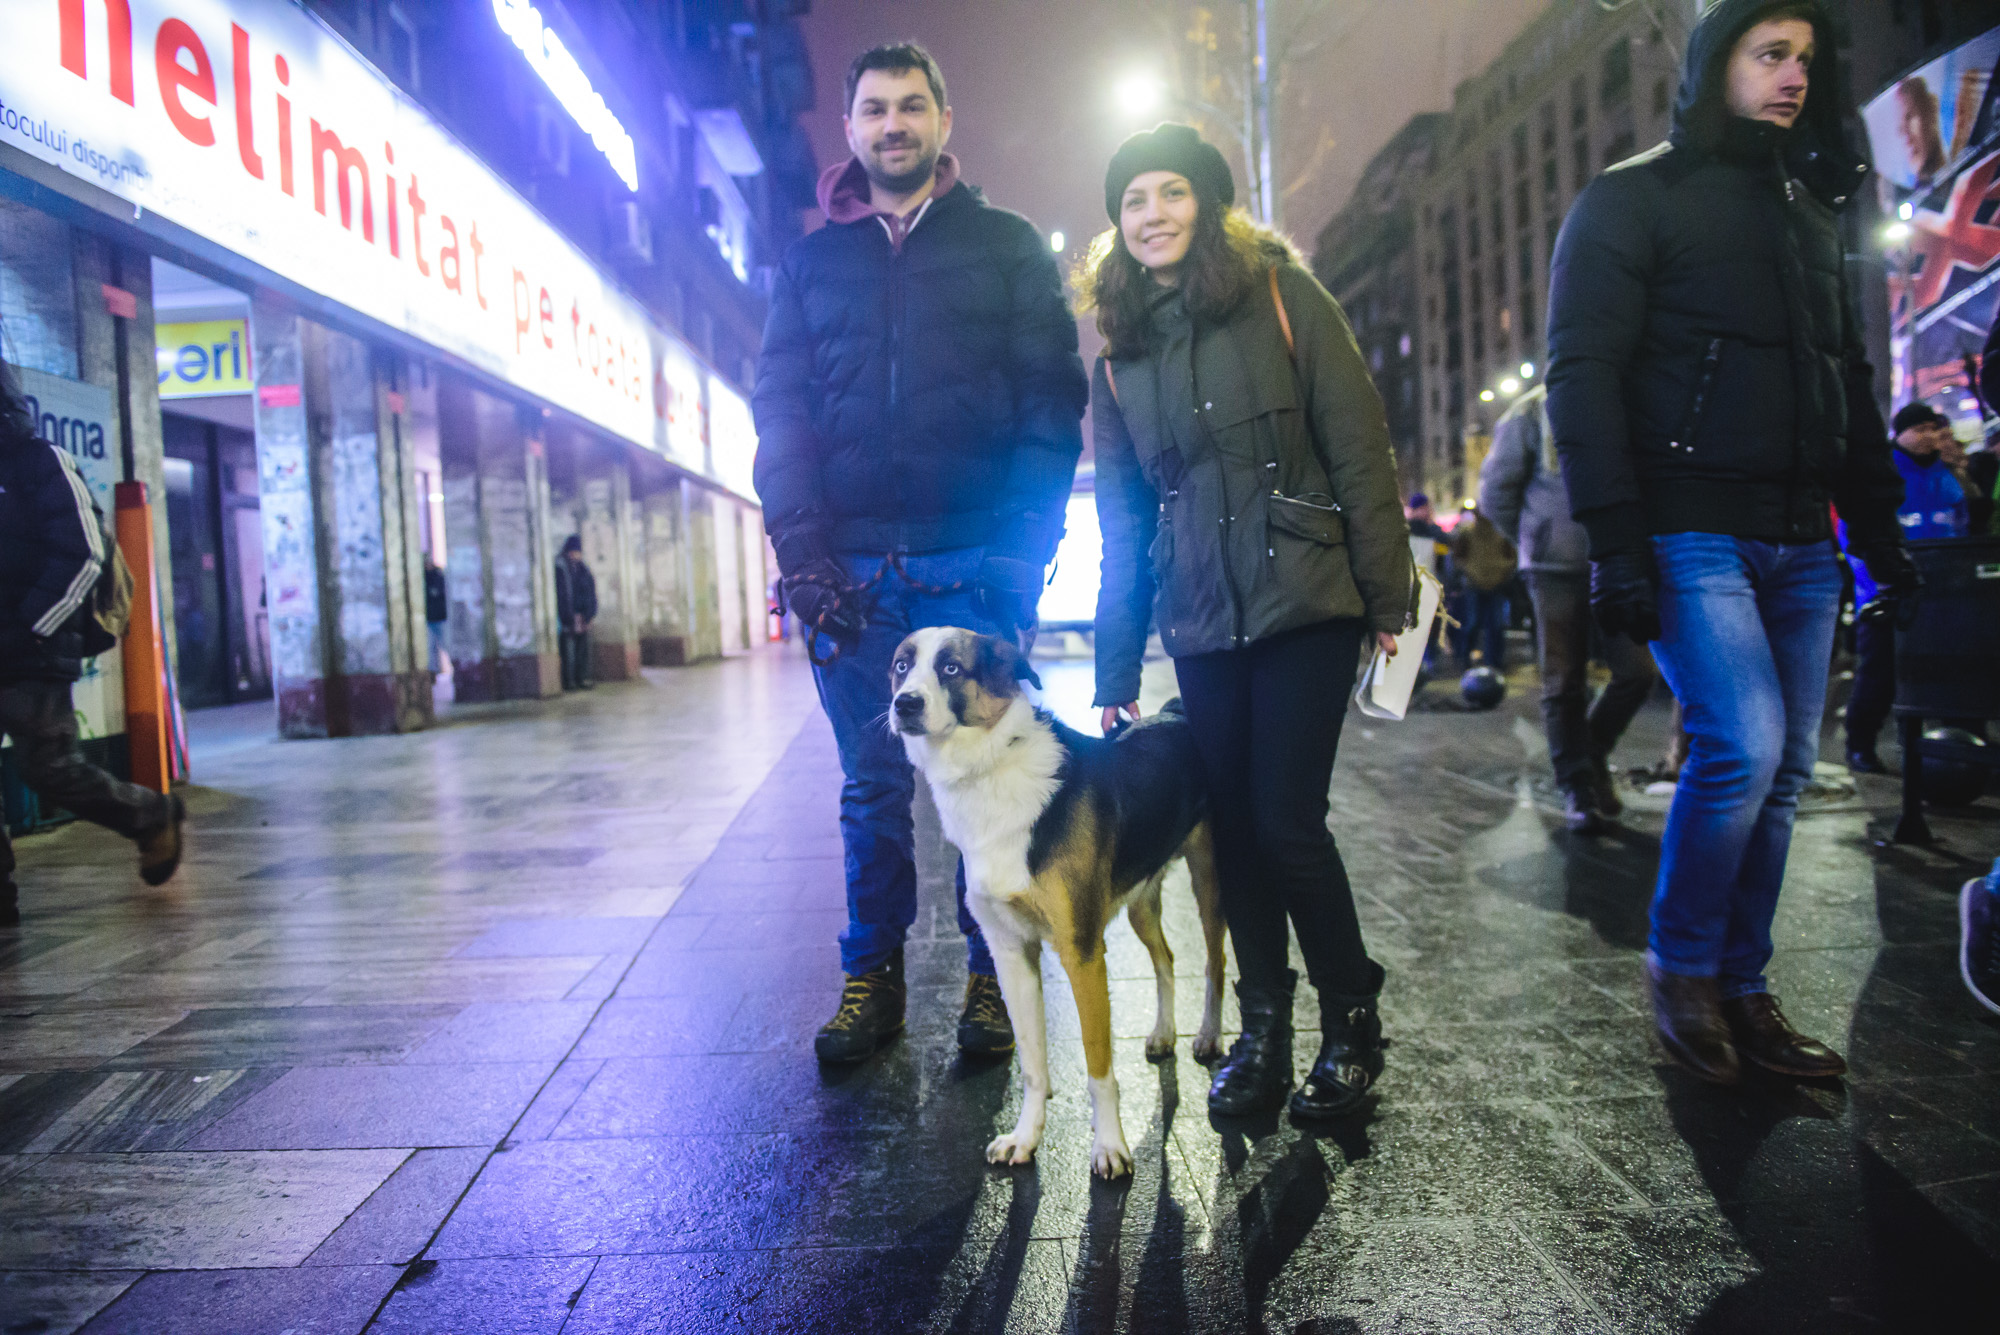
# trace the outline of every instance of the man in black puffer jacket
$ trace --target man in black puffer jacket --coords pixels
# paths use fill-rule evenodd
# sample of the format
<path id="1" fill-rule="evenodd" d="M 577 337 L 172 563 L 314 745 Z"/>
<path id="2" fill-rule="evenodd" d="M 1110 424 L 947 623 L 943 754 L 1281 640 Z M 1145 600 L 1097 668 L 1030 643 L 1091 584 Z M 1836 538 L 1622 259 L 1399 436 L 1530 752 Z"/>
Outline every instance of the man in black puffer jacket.
<path id="1" fill-rule="evenodd" d="M 8 370 L 0 363 L 0 731 L 11 736 L 26 784 L 46 801 L 139 842 L 142 878 L 159 885 L 172 876 L 181 855 L 181 800 L 119 780 L 85 760 L 80 750 L 71 686 L 82 673 L 87 621 L 94 612 L 93 594 L 108 554 L 99 516 L 76 465 L 65 451 L 40 439 Z M 19 922 L 14 853 L 0 818 L 0 927 Z"/>
<path id="2" fill-rule="evenodd" d="M 922 48 L 902 44 L 865 52 L 848 71 L 845 123 L 854 158 L 824 173 L 819 198 L 830 223 L 788 249 L 776 279 L 753 400 L 760 443 L 754 471 L 788 600 L 816 657 L 820 696 L 835 729 L 845 775 L 841 811 L 850 920 L 840 939 L 846 984 L 839 1010 L 815 1041 L 821 1061 L 859 1061 L 903 1027 L 902 943 L 916 912 L 911 766 L 888 728 L 890 656 L 911 629 L 946 624 L 1006 635 L 1031 627 L 1045 570 L 1059 540 L 1081 442 L 1080 420 L 1087 394 L 1074 323 L 1050 247 L 1026 218 L 988 205 L 942 151 L 952 123 L 940 72 Z M 1004 1054 L 1014 1041 L 989 954 L 965 906 L 961 867 L 959 922 L 968 939 L 970 976 L 958 1042 L 972 1054 Z"/>
<path id="3" fill-rule="evenodd" d="M 1580 196 L 1560 235 L 1551 273 L 1548 406 L 1574 515 L 1589 535 L 1592 606 L 1606 632 L 1647 640 L 1683 709 L 1691 744 L 1664 833 L 1648 960 L 1660 1033 L 1670 1053 L 1699 1076 L 1725 1084 L 1739 1078 L 1739 1058 L 1794 1076 L 1831 1076 L 1845 1069 L 1838 1055 L 1790 1028 L 1765 986 L 1771 932 L 1798 796 L 1812 777 L 1841 583 L 1828 506 L 1837 505 L 1858 550 L 1888 588 L 1907 595 L 1917 580 L 1895 518 L 1902 492 L 1862 351 L 1834 212 L 1858 191 L 1865 171 L 1843 143 L 1833 32 L 1817 0 L 1721 0 L 1691 34 L 1670 142 L 1608 170 Z"/>

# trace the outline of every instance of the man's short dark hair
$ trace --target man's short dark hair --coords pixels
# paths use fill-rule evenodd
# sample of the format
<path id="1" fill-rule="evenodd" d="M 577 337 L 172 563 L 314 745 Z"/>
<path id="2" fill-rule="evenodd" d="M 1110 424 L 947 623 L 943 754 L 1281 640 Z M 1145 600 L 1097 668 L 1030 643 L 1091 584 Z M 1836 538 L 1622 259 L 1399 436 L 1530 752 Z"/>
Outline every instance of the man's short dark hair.
<path id="1" fill-rule="evenodd" d="M 876 46 L 858 56 L 851 65 L 846 77 L 844 109 L 851 113 L 859 80 L 864 73 L 873 70 L 895 73 L 918 70 L 924 74 L 938 108 L 942 110 L 947 104 L 944 79 L 936 60 L 920 45 L 913 41 Z"/>
<path id="2" fill-rule="evenodd" d="M 1892 433 L 1899 434 L 1914 427 L 1935 425 L 1949 427 L 1951 423 L 1948 417 L 1929 403 L 1918 400 L 1905 404 L 1892 418 Z"/>

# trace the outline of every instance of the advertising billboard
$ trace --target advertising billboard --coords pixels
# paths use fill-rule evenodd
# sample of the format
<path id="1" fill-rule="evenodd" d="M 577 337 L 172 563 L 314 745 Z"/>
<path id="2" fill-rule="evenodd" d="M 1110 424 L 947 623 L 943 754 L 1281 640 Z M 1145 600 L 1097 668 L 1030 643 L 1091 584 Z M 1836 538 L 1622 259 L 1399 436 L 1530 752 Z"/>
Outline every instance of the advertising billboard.
<path id="1" fill-rule="evenodd" d="M 290 282 L 464 359 L 501 380 L 640 445 L 654 445 L 653 360 L 648 315 L 502 180 L 324 26 L 288 0 L 9 0 L 0 61 L 0 140 L 116 197 L 211 240 Z"/>

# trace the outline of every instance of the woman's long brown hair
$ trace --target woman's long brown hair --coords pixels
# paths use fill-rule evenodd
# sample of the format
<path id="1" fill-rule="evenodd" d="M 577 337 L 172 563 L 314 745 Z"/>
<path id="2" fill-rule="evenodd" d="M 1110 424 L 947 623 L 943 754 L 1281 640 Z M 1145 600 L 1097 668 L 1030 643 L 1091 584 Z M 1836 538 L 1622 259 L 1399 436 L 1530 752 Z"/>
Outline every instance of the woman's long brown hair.
<path id="1" fill-rule="evenodd" d="M 1301 263 L 1297 250 L 1283 236 L 1253 220 L 1242 208 L 1222 208 L 1200 199 L 1189 249 L 1180 269 L 1180 287 L 1189 313 L 1198 324 L 1224 321 L 1251 291 L 1262 286 L 1264 272 L 1279 262 Z M 1129 252 L 1116 225 L 1095 236 L 1073 275 L 1080 311 L 1096 310 L 1096 326 L 1106 341 L 1105 355 L 1118 361 L 1141 357 L 1150 352 L 1151 303 L 1160 290 L 1147 269 Z"/>

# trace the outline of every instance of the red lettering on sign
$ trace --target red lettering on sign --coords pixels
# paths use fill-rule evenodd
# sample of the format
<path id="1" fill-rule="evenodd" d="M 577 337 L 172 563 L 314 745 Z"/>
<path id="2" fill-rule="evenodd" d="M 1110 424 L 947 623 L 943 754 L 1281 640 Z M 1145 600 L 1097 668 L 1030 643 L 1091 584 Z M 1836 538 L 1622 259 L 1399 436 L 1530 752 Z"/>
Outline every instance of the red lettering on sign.
<path id="1" fill-rule="evenodd" d="M 232 69 L 234 92 L 236 129 L 240 159 L 245 170 L 252 178 L 263 179 L 264 173 L 261 158 L 254 147 L 253 106 L 251 80 L 249 33 L 239 25 L 232 24 Z"/>
<path id="2" fill-rule="evenodd" d="M 182 136 L 198 146 L 213 146 L 216 135 L 207 117 L 192 114 L 182 100 L 183 94 L 193 94 L 213 107 L 217 99 L 211 61 L 199 38 L 188 24 L 178 19 L 168 19 L 160 26 L 155 43 L 156 72 L 163 104 L 169 118 Z M 193 56 L 194 66 L 192 70 L 179 62 L 183 50 Z"/>
<path id="3" fill-rule="evenodd" d="M 132 45 L 132 24 L 128 0 L 105 0 L 110 62 L 110 90 L 113 96 L 129 105 L 135 105 Z M 84 0 L 60 0 L 60 57 L 62 66 L 80 78 L 87 78 Z"/>
<path id="4" fill-rule="evenodd" d="M 547 349 L 553 350 L 553 328 L 555 321 L 555 315 L 551 295 L 547 287 L 542 287 L 539 293 L 539 312 L 543 341 Z"/>
<path id="5" fill-rule="evenodd" d="M 406 198 L 411 212 L 412 226 L 412 248 L 420 275 L 429 276 L 432 268 L 424 257 L 421 236 L 421 222 L 428 205 L 419 192 L 417 177 L 412 172 Z"/>
<path id="6" fill-rule="evenodd" d="M 440 248 L 438 266 L 443 284 L 448 290 L 462 294 L 460 258 L 457 226 L 449 216 L 440 215 L 439 224 L 450 238 L 450 245 Z"/>
<path id="7" fill-rule="evenodd" d="M 277 109 L 281 191 L 289 196 L 294 194 L 293 143 L 291 105 L 288 99 L 281 94 L 276 97 Z M 279 54 L 273 64 L 280 85 L 289 86 L 289 69 L 287 60 Z"/>
<path id="8" fill-rule="evenodd" d="M 344 145 L 334 132 L 325 130 L 315 118 L 310 123 L 310 156 L 313 164 L 315 209 L 322 215 L 327 215 L 325 163 L 329 156 L 333 159 L 342 225 L 353 231 L 350 180 L 359 180 L 361 195 L 360 211 L 361 231 L 364 239 L 373 242 L 372 195 L 369 170 L 361 151 Z"/>

